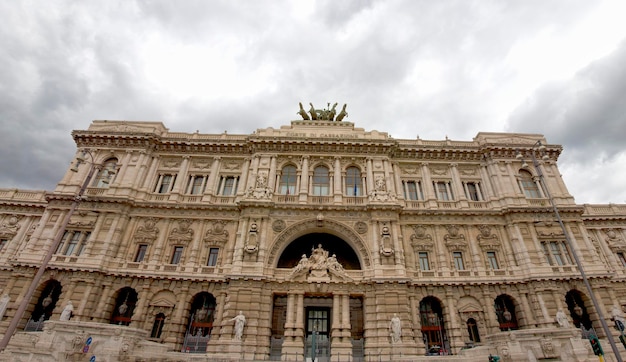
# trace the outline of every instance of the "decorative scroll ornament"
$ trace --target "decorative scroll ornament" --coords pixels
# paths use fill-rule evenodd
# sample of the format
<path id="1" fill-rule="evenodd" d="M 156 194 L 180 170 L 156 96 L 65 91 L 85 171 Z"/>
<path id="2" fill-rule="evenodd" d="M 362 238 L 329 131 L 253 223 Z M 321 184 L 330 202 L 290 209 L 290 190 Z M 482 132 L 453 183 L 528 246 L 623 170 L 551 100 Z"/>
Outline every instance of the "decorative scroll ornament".
<path id="1" fill-rule="evenodd" d="M 339 103 L 334 103 L 332 107 L 331 107 L 329 102 L 326 109 L 315 109 L 312 103 L 309 103 L 310 107 L 308 115 L 304 109 L 302 103 L 299 103 L 299 110 L 297 113 L 305 120 L 314 120 L 333 121 L 340 122 L 349 115 L 346 111 L 347 104 L 344 104 L 341 111 L 337 114 L 336 108 Z"/>
<path id="2" fill-rule="evenodd" d="M 390 233 L 389 227 L 385 224 L 382 228 L 381 234 L 380 245 L 380 254 L 384 256 L 388 257 L 393 255 L 395 251 L 394 251 L 392 239 Z"/>
<path id="3" fill-rule="evenodd" d="M 210 246 L 222 246 L 228 242 L 229 232 L 225 228 L 226 222 L 221 220 L 217 220 L 213 222 L 212 228 L 209 228 L 205 233 L 203 240 L 205 242 Z"/>
<path id="4" fill-rule="evenodd" d="M 465 235 L 459 233 L 459 229 L 460 229 L 458 225 L 446 225 L 445 227 L 449 233 L 444 236 L 444 240 L 447 247 L 451 250 L 465 250 L 467 246 L 467 241 L 466 243 Z"/>
<path id="5" fill-rule="evenodd" d="M 178 221 L 179 228 L 174 228 L 170 233 L 169 240 L 172 242 L 185 244 L 191 241 L 193 237 L 194 231 L 190 228 L 191 220 L 187 219 L 182 219 Z"/>
<path id="6" fill-rule="evenodd" d="M 352 280 L 345 271 L 342 265 L 338 261 L 336 255 L 328 256 L 329 254 L 327 250 L 323 249 L 322 245 L 318 244 L 317 248 L 312 249 L 310 257 L 307 258 L 306 254 L 303 254 L 300 261 L 292 270 L 292 271 L 288 277 L 289 280 L 295 280 L 304 279 L 310 282 L 337 280 Z"/>
<path id="7" fill-rule="evenodd" d="M 426 227 L 422 225 L 413 225 L 412 227 L 415 233 L 410 237 L 411 245 L 415 250 L 420 251 L 432 251 L 433 249 L 434 243 L 431 235 L 426 233 Z"/>
<path id="8" fill-rule="evenodd" d="M 551 220 L 546 220 L 542 221 L 535 222 L 535 227 L 537 234 L 540 238 L 554 237 L 559 236 L 563 236 L 563 231 L 559 224 Z"/>
<path id="9" fill-rule="evenodd" d="M 613 229 L 604 229 L 603 231 L 607 234 L 606 242 L 613 252 L 626 252 L 626 244 L 624 240 L 620 234 L 619 230 Z"/>
<path id="10" fill-rule="evenodd" d="M 245 252 L 252 254 L 257 252 L 259 243 L 258 238 L 258 226 L 256 222 L 257 221 L 253 221 L 250 227 L 247 238 L 244 248 Z"/>

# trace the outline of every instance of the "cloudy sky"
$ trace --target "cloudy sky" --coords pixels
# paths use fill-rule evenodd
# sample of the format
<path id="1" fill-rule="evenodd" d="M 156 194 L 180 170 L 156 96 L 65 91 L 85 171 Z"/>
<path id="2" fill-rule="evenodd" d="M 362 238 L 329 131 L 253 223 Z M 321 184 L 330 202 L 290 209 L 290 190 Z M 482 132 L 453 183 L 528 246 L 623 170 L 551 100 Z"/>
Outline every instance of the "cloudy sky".
<path id="1" fill-rule="evenodd" d="M 321 108 L 329 102 L 348 103 L 348 120 L 367 130 L 387 131 L 395 138 L 471 140 L 479 131 L 544 133 L 550 143 L 564 145 L 559 167 L 577 203 L 626 203 L 626 2 L 622 0 L 428 1 L 329 1 L 199 1 L 24 1 L 0 0 L 0 172 L 0 187 L 51 190 L 66 170 L 76 150 L 70 135 L 73 129 L 86 129 L 93 119 L 162 121 L 171 131 L 186 132 L 246 134 L 262 127 L 277 127 L 297 118 L 298 101 Z"/>

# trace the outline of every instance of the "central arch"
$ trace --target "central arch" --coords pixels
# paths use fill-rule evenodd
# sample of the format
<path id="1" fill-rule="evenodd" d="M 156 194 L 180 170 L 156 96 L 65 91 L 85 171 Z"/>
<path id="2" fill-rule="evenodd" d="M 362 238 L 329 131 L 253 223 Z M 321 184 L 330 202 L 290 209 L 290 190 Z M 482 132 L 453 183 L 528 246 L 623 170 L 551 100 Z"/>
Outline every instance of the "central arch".
<path id="1" fill-rule="evenodd" d="M 369 255 L 369 251 L 366 245 L 353 229 L 341 223 L 335 221 L 329 220 L 308 219 L 294 224 L 287 228 L 277 236 L 272 246 L 266 264 L 275 268 L 278 267 L 279 255 L 282 255 L 286 248 L 295 240 L 308 234 L 330 234 L 340 239 L 353 250 L 362 269 L 368 268 L 371 264 Z M 310 245 L 305 245 L 310 248 Z"/>

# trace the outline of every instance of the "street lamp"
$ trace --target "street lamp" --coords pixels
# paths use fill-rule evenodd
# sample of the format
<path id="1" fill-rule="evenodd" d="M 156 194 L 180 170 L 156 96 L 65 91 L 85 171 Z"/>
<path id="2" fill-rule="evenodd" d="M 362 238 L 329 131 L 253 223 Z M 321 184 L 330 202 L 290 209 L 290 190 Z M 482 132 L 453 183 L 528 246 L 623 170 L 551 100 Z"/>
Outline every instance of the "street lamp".
<path id="1" fill-rule="evenodd" d="M 596 310 L 601 324 L 618 362 L 623 362 L 619 351 L 615 343 L 612 335 L 599 304 L 586 275 L 582 264 L 561 218 L 556 204 L 545 181 L 542 169 L 535 155 L 535 150 L 539 150 L 542 154 L 542 160 L 546 161 L 550 158 L 545 152 L 546 146 L 539 140 L 532 145 L 530 154 L 532 159 L 533 165 L 540 179 L 541 184 L 545 193 L 549 200 L 555 215 L 566 240 L 568 246 L 578 268 L 588 293 Z M 523 155 L 518 152 L 516 158 L 523 160 Z M 526 166 L 528 165 L 524 162 Z"/>
<path id="2" fill-rule="evenodd" d="M 85 156 L 90 156 L 90 170 L 79 191 L 74 197 L 72 204 L 64 219 L 62 224 L 46 254 L 26 293 L 20 303 L 0 343 L 0 352 L 4 351 L 13 335 L 27 307 L 47 268 L 48 264 L 61 241 L 72 216 L 82 199 L 82 197 L 93 176 L 95 171 L 100 168 L 94 162 L 93 156 L 89 150 L 83 150 L 81 155 L 77 156 L 77 161 L 70 170 L 74 172 L 78 172 L 78 168 L 81 164 L 86 162 Z"/>

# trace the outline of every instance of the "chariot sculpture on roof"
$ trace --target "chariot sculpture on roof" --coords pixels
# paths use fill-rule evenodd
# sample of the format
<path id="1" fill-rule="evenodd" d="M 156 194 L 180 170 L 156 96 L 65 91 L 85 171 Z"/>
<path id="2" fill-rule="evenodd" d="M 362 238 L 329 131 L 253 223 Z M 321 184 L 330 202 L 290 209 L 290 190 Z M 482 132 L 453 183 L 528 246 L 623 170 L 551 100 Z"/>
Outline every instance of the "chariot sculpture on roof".
<path id="1" fill-rule="evenodd" d="M 330 103 L 327 103 L 327 108 L 323 109 L 316 109 L 311 102 L 310 104 L 310 108 L 308 112 L 304 110 L 302 103 L 300 101 L 299 106 L 299 110 L 297 113 L 305 120 L 314 120 L 335 121 L 339 122 L 349 115 L 346 111 L 347 104 L 344 104 L 341 111 L 337 114 L 336 108 L 339 103 L 334 103 L 331 108 Z"/>

